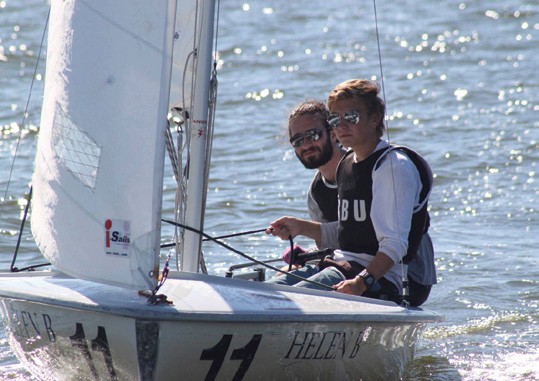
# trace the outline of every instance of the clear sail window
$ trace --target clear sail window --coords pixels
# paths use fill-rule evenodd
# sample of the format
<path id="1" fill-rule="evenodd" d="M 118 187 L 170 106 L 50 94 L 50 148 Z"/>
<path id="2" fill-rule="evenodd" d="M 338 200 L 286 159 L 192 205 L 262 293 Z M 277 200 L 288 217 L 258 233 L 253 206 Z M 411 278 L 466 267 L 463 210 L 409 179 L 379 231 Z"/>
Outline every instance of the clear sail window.
<path id="1" fill-rule="evenodd" d="M 90 137 L 85 132 L 81 131 L 73 121 L 68 116 L 59 105 L 57 105 L 54 120 L 53 139 L 53 149 L 60 162 L 63 166 L 87 187 L 94 189 L 96 183 L 101 152 L 101 147 Z"/>

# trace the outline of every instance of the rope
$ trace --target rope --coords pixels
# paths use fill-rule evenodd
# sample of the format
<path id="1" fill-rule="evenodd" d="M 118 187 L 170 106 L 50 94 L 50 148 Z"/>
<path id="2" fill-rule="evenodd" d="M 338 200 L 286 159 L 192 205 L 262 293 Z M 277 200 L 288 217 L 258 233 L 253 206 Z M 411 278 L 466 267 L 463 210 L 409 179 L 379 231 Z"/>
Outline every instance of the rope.
<path id="1" fill-rule="evenodd" d="M 155 288 L 152 292 L 148 297 L 148 301 L 146 302 L 150 305 L 153 305 L 161 303 L 171 303 L 167 301 L 166 295 L 157 295 L 157 293 L 161 287 L 165 282 L 168 278 L 169 271 L 169 267 L 170 255 L 168 255 L 167 259 L 164 266 L 161 276 L 158 283 Z"/>
<path id="2" fill-rule="evenodd" d="M 165 219 L 161 219 L 162 222 L 168 223 L 181 228 L 187 230 L 197 233 L 211 241 L 212 241 L 229 250 L 255 263 L 268 268 L 277 272 L 283 273 L 306 282 L 334 291 L 332 287 L 321 283 L 310 280 L 293 273 L 290 273 L 270 265 L 266 263 L 248 255 L 228 245 L 214 237 L 207 234 L 202 231 L 196 229 L 170 220 Z M 292 244 L 293 247 L 293 241 Z"/>
<path id="3" fill-rule="evenodd" d="M 292 271 L 292 267 L 296 260 L 296 254 L 294 248 L 294 244 L 292 236 L 290 234 L 289 238 L 290 246 L 290 257 L 288 270 L 289 272 Z"/>

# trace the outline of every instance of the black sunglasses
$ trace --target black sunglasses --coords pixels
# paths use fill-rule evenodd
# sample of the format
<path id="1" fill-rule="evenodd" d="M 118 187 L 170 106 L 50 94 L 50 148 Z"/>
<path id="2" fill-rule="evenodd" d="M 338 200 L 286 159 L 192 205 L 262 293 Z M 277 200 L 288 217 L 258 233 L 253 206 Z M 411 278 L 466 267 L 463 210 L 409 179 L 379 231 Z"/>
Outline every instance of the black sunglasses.
<path id="1" fill-rule="evenodd" d="M 356 111 L 347 111 L 349 112 L 345 112 L 343 119 L 348 123 L 354 124 L 358 124 L 360 120 L 360 114 Z M 341 117 L 339 114 L 333 113 L 335 114 L 330 114 L 327 119 L 327 121 L 330 127 L 334 129 L 338 127 L 340 125 L 341 121 Z"/>
<path id="2" fill-rule="evenodd" d="M 312 129 L 307 131 L 304 134 L 296 135 L 290 139 L 290 141 L 291 145 L 295 148 L 299 148 L 303 143 L 305 138 L 311 142 L 314 142 L 319 140 L 321 138 L 322 132 L 325 130 L 321 129 Z"/>

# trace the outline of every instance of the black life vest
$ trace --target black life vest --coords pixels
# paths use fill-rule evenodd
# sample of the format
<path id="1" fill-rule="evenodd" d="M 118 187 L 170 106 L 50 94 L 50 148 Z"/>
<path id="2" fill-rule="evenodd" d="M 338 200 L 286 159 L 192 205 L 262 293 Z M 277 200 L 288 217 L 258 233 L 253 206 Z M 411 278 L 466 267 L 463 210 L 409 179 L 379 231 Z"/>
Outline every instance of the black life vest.
<path id="1" fill-rule="evenodd" d="M 409 263 L 415 258 L 422 236 L 428 230 L 429 218 L 427 211 L 429 194 L 432 187 L 433 179 L 431 170 L 427 162 L 416 152 L 406 147 L 398 146 L 391 146 L 375 152 L 366 159 L 358 163 L 354 163 L 354 156 L 352 151 L 348 152 L 339 164 L 337 170 L 338 190 L 339 196 L 338 215 L 339 219 L 338 234 L 340 248 L 347 251 L 360 252 L 375 255 L 378 251 L 379 246 L 370 215 L 372 200 L 372 174 L 381 164 L 389 152 L 397 149 L 403 151 L 415 165 L 419 173 L 422 186 L 418 207 L 413 212 L 410 231 L 408 237 L 408 248 L 407 253 L 403 258 L 403 263 Z"/>
<path id="2" fill-rule="evenodd" d="M 320 172 L 318 172 L 315 177 L 312 183 L 311 190 L 312 197 L 316 201 L 324 219 L 327 221 L 337 221 L 338 217 L 337 191 L 337 187 L 332 188 L 328 187 L 324 181 Z"/>

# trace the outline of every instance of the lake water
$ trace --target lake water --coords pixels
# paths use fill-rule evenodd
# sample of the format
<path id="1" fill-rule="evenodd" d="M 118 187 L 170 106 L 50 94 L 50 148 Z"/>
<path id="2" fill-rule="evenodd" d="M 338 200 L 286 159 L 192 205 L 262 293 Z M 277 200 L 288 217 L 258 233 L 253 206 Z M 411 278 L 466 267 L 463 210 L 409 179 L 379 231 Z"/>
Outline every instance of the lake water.
<path id="1" fill-rule="evenodd" d="M 438 282 L 424 308 L 442 313 L 447 321 L 429 326 L 419 343 L 407 380 L 539 380 L 539 213 L 539 77 L 539 3 L 530 1 L 428 1 L 396 0 L 377 2 L 377 9 L 391 142 L 410 146 L 426 156 L 435 174 L 435 186 L 431 198 L 432 236 L 435 245 Z M 313 174 L 299 164 L 282 134 L 288 110 L 306 98 L 324 99 L 333 86 L 347 79 L 362 77 L 380 79 L 373 5 L 370 1 L 242 1 L 228 0 L 221 3 L 218 46 L 220 60 L 218 104 L 205 229 L 208 234 L 219 235 L 266 227 L 269 222 L 285 214 L 306 217 L 305 191 Z M 0 177 L 2 202 L 0 212 L 0 265 L 3 270 L 9 269 L 32 172 L 43 85 L 44 63 L 33 74 L 49 6 L 42 0 L 0 0 Z M 277 258 L 288 243 L 260 234 L 227 240 L 230 245 L 260 259 Z M 15 357 L 2 330 L 0 334 L 0 379 L 32 379 Z M 220 274 L 232 263 L 238 261 L 237 255 L 209 243 L 203 247 L 211 273 Z M 23 237 L 18 267 L 41 261 L 27 228 Z M 171 172 L 167 174 L 164 211 L 172 212 L 174 194 Z M 33 77 L 36 78 L 28 109 L 28 118 L 22 119 Z"/>

